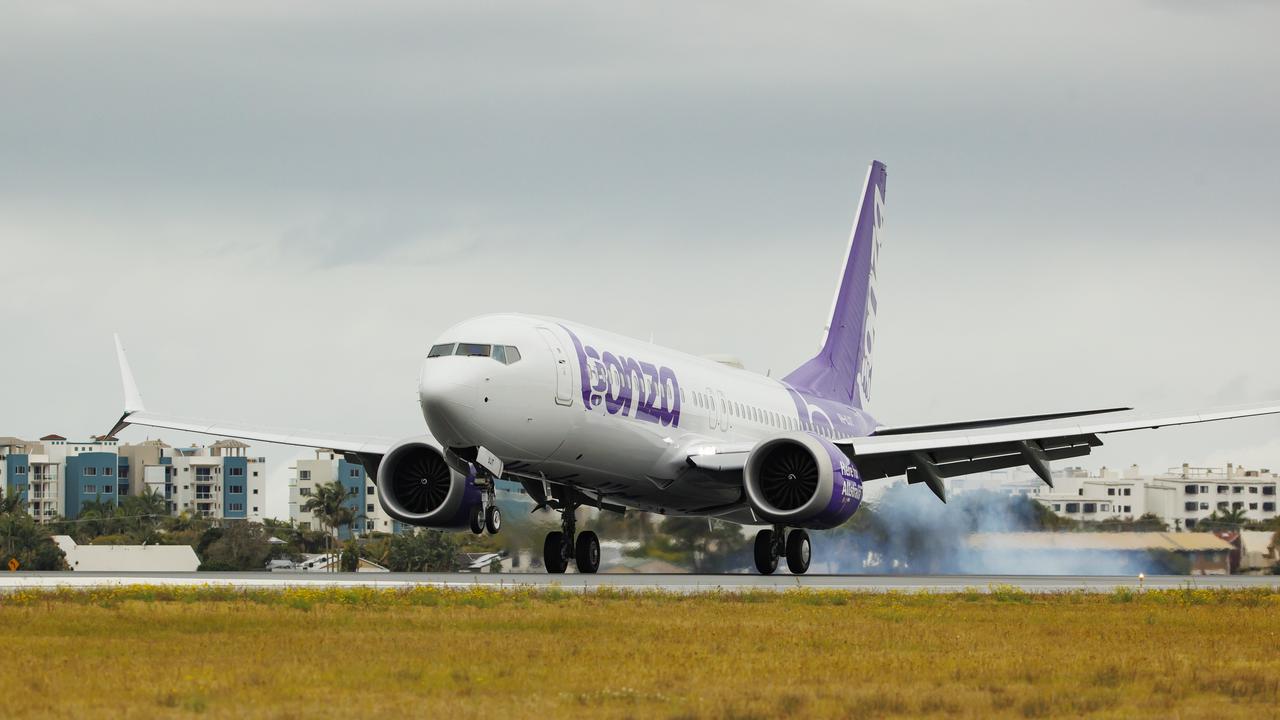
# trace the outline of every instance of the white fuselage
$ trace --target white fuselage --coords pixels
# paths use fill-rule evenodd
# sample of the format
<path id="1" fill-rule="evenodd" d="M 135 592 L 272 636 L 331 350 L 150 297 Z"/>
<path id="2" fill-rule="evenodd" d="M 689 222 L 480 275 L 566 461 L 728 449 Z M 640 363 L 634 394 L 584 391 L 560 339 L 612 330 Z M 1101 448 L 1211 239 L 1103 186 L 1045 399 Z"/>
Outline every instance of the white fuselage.
<path id="1" fill-rule="evenodd" d="M 691 513 L 740 506 L 744 501 L 740 476 L 694 469 L 687 459 L 723 445 L 748 445 L 784 432 L 805 431 L 831 438 L 870 433 L 875 422 L 856 408 L 807 397 L 779 381 L 726 364 L 562 320 L 513 314 L 485 316 L 461 322 L 441 335 L 421 368 L 419 394 L 424 416 L 432 434 L 447 448 L 483 447 L 501 459 L 510 473 L 577 487 L 614 502 L 657 512 Z"/>

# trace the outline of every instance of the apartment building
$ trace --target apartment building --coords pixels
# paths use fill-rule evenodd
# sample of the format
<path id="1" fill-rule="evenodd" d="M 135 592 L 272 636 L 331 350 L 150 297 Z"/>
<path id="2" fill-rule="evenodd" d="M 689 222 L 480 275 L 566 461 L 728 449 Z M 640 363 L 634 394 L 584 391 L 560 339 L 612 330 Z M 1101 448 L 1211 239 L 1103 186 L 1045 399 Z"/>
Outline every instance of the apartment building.
<path id="1" fill-rule="evenodd" d="M 1027 495 L 1060 515 L 1080 520 L 1133 519 L 1149 513 L 1158 516 L 1173 530 L 1193 529 L 1216 513 L 1239 511 L 1246 521 L 1265 521 L 1277 516 L 1277 487 L 1280 483 L 1280 476 L 1267 469 L 1251 470 L 1232 464 L 1223 468 L 1201 467 L 1185 464 L 1162 473 L 1145 474 L 1136 465 L 1122 471 L 1103 468 L 1095 475 L 1077 467 L 1054 472 L 1054 488 L 1027 482 L 1008 483 L 1008 491 Z"/>
<path id="2" fill-rule="evenodd" d="M 316 450 L 314 458 L 299 459 L 291 468 L 289 503 L 290 519 L 305 529 L 322 529 L 322 522 L 305 508 L 307 501 L 314 493 L 317 486 L 340 481 L 348 492 L 346 503 L 355 516 L 354 530 L 359 536 L 375 532 L 391 533 L 400 531 L 402 524 L 391 519 L 384 511 L 377 499 L 374 479 L 368 477 L 362 465 L 349 462 L 341 455 L 330 450 Z M 339 536 L 345 539 L 350 534 L 346 528 L 338 528 Z"/>
<path id="3" fill-rule="evenodd" d="M 84 441 L 73 441 L 59 435 L 47 435 L 36 442 L 9 437 L 0 438 L 0 480 L 7 494 L 16 493 L 23 499 L 30 513 L 41 522 L 78 516 L 88 502 L 97 502 L 118 505 L 122 497 L 142 494 L 147 487 L 165 497 L 170 514 L 186 512 L 211 518 L 261 520 L 265 513 L 265 458 L 249 456 L 249 446 L 234 440 L 223 440 L 210 445 L 175 448 L 157 439 L 134 444 L 121 444 L 116 438 L 103 436 Z"/>

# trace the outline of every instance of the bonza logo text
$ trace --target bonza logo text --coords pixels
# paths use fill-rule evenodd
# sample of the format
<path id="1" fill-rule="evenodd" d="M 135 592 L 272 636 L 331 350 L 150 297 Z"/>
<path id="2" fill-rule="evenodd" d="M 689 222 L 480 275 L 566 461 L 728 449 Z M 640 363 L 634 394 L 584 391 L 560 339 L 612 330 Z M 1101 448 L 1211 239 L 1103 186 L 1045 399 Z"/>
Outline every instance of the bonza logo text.
<path id="1" fill-rule="evenodd" d="M 628 416 L 665 426 L 678 427 L 680 415 L 680 387 L 674 371 L 667 367 L 597 349 L 582 342 L 576 334 L 566 329 L 574 343 L 579 362 L 583 403 L 587 411 L 602 409 L 609 414 Z"/>

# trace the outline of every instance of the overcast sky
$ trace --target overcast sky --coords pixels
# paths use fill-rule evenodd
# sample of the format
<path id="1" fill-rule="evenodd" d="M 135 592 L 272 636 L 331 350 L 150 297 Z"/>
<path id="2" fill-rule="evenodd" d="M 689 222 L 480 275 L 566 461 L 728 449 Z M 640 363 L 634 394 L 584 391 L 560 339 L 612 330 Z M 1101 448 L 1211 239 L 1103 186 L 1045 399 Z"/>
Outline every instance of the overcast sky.
<path id="1" fill-rule="evenodd" d="M 1060 3 L 650 3 L 622 9 L 605 3 L 322 3 L 0 2 L 0 307 L 4 320 L 0 435 L 83 437 L 109 429 L 122 404 L 110 333 L 121 332 L 150 410 L 320 430 L 402 436 L 425 430 L 415 399 L 416 370 L 430 341 L 448 325 L 475 314 L 508 309 L 567 317 L 698 353 L 733 353 L 756 371 L 787 372 L 815 351 L 867 163 L 878 158 L 889 165 L 873 410 L 884 423 L 903 423 L 1124 404 L 1165 411 L 1279 399 L 1280 223 L 1280 6 L 1269 2 L 1144 1 Z M 1166 466 L 1187 462 L 1280 467 L 1280 419 L 1114 436 L 1086 464 Z M 273 462 L 270 510 L 284 516 L 291 449 L 262 447 Z M 178 434 L 126 430 L 130 440 Z"/>

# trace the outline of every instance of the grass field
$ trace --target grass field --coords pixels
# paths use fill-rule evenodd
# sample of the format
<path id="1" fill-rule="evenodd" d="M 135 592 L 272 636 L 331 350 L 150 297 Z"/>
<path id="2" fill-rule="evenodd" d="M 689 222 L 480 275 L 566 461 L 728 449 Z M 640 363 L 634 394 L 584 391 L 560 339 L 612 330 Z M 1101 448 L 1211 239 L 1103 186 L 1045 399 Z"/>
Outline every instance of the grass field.
<path id="1" fill-rule="evenodd" d="M 0 717 L 553 717 L 709 718 L 943 716 L 1280 717 L 1280 594 L 1270 590 L 1031 595 L 1007 589 L 947 595 L 800 592 L 709 595 L 470 591 L 297 590 L 236 592 L 228 589 L 138 587 L 85 592 L 23 593 L 0 597 Z"/>

